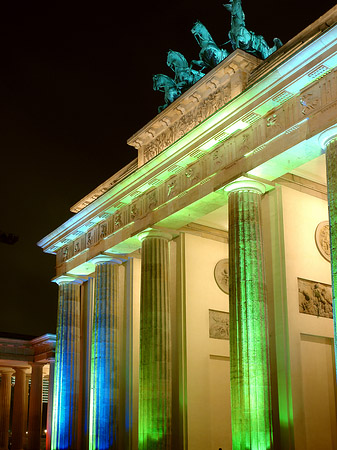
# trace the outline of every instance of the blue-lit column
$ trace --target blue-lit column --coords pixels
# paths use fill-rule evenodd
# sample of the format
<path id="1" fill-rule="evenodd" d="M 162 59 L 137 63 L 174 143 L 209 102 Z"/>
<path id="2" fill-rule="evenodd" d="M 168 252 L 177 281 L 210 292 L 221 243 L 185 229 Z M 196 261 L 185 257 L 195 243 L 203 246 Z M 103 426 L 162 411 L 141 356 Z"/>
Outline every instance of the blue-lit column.
<path id="1" fill-rule="evenodd" d="M 53 280 L 59 285 L 58 311 L 57 320 L 54 383 L 54 387 L 53 410 L 51 446 L 52 450 L 77 450 L 78 407 L 80 368 L 80 307 L 81 287 L 82 281 L 70 276 L 65 275 Z"/>
<path id="2" fill-rule="evenodd" d="M 231 399 L 232 450 L 264 450 L 271 449 L 273 445 L 273 435 L 272 431 L 268 321 L 266 297 L 264 263 L 261 223 L 261 197 L 265 190 L 264 185 L 254 181 L 246 180 L 232 183 L 224 188 L 228 193 L 229 239 L 229 287 L 230 321 L 230 377 Z"/>
<path id="3" fill-rule="evenodd" d="M 331 276 L 333 300 L 333 311 L 334 333 L 335 366 L 337 369 L 337 317 L 335 305 L 336 304 L 337 286 L 337 127 L 335 126 L 325 131 L 320 137 L 320 142 L 322 147 L 326 152 L 326 163 L 327 185 L 329 220 L 330 242 L 331 268 Z"/>
<path id="4" fill-rule="evenodd" d="M 90 426 L 89 446 L 90 450 L 117 449 L 118 441 L 119 376 L 118 333 L 120 325 L 119 310 L 120 293 L 119 278 L 119 266 L 122 260 L 106 255 L 100 255 L 91 260 L 96 266 L 95 271 L 95 281 L 92 334 L 91 373 Z"/>
<path id="5" fill-rule="evenodd" d="M 140 355 L 139 378 L 139 407 L 138 450 L 171 450 L 172 386 L 171 363 L 171 336 L 169 290 L 169 241 L 172 236 L 154 230 L 144 233 L 140 236 L 142 243 L 141 277 L 140 322 Z"/>

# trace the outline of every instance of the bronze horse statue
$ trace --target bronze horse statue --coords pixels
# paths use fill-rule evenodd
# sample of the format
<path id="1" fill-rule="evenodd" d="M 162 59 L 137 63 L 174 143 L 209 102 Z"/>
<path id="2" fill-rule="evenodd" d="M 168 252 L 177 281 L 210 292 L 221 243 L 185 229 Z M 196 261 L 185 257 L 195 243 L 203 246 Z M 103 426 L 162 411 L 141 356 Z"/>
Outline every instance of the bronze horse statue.
<path id="1" fill-rule="evenodd" d="M 199 71 L 193 70 L 188 63 L 186 59 L 180 52 L 169 50 L 167 57 L 167 65 L 173 70 L 175 74 L 175 78 L 174 80 L 182 93 L 189 89 L 191 86 L 205 75 Z"/>
<path id="2" fill-rule="evenodd" d="M 200 60 L 192 60 L 192 64 L 199 66 L 202 70 L 205 68 L 213 68 L 223 60 L 229 55 L 228 51 L 224 49 L 220 49 L 216 44 L 212 37 L 205 26 L 201 22 L 197 21 L 194 25 L 191 31 L 201 48 L 199 55 Z"/>
<path id="3" fill-rule="evenodd" d="M 171 103 L 177 98 L 181 95 L 181 91 L 174 80 L 168 76 L 163 74 L 157 74 L 153 76 L 153 90 L 158 91 L 164 92 L 164 96 L 165 104 L 157 108 L 159 113 L 167 107 Z"/>
<path id="4" fill-rule="evenodd" d="M 274 38 L 274 46 L 270 48 L 263 37 L 264 36 L 257 35 L 253 32 L 248 30 L 245 25 L 245 15 L 242 8 L 241 0 L 229 0 L 230 3 L 222 5 L 231 13 L 231 29 L 229 33 L 229 38 L 234 50 L 239 48 L 260 58 L 265 59 L 283 45 L 279 38 Z"/>

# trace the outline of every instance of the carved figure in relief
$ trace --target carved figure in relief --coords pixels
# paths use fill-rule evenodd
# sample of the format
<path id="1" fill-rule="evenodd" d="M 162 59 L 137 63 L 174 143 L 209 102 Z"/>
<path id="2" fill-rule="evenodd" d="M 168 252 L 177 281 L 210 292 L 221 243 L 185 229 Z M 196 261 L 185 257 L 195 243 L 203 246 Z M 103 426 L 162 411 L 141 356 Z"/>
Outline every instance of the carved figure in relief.
<path id="1" fill-rule="evenodd" d="M 106 224 L 102 224 L 100 228 L 100 238 L 102 239 L 106 237 L 107 233 L 107 226 Z"/>
<path id="2" fill-rule="evenodd" d="M 117 213 L 115 216 L 114 220 L 114 224 L 116 229 L 120 228 L 123 224 L 122 222 L 122 218 L 121 213 Z"/>
<path id="3" fill-rule="evenodd" d="M 200 60 L 192 60 L 192 64 L 198 65 L 202 71 L 205 68 L 213 68 L 223 60 L 229 55 L 228 51 L 224 49 L 220 49 L 216 44 L 212 37 L 205 26 L 201 22 L 197 21 L 194 25 L 191 31 L 198 43 L 201 48 L 199 55 Z"/>
<path id="4" fill-rule="evenodd" d="M 92 232 L 88 232 L 87 237 L 87 246 L 91 246 L 93 243 L 92 236 Z"/>
<path id="5" fill-rule="evenodd" d="M 177 181 L 176 179 L 167 184 L 167 196 L 168 198 L 175 195 L 176 193 L 177 188 L 176 183 L 177 185 Z"/>
<path id="6" fill-rule="evenodd" d="M 170 50 L 167 56 L 167 65 L 173 70 L 175 74 L 175 78 L 174 80 L 178 88 L 182 93 L 189 89 L 191 86 L 204 76 L 202 72 L 191 69 L 185 57 L 181 53 L 176 51 Z"/>
<path id="7" fill-rule="evenodd" d="M 213 310 L 209 310 L 209 337 L 215 339 L 229 339 L 229 313 L 227 312 Z"/>
<path id="8" fill-rule="evenodd" d="M 331 318 L 333 317 L 332 302 L 332 289 L 330 285 L 328 285 L 309 280 L 298 278 L 299 309 L 299 312 L 302 313 L 313 315 L 321 317 Z"/>
<path id="9" fill-rule="evenodd" d="M 62 262 L 65 262 L 68 258 L 69 249 L 67 245 L 66 247 L 64 247 L 62 254 Z"/>
<path id="10" fill-rule="evenodd" d="M 75 254 L 80 252 L 80 243 L 78 242 L 76 242 L 74 246 L 74 252 Z"/>
<path id="11" fill-rule="evenodd" d="M 133 220 L 138 216 L 139 212 L 138 208 L 136 204 L 132 204 L 134 205 L 131 205 L 130 212 L 130 216 L 132 220 Z"/>
<path id="12" fill-rule="evenodd" d="M 153 76 L 153 90 L 158 91 L 164 92 L 165 96 L 164 95 L 165 104 L 158 107 L 158 112 L 160 112 L 166 108 L 172 102 L 181 95 L 181 89 L 179 88 L 174 80 L 166 75 L 162 74 L 157 74 Z"/>
<path id="13" fill-rule="evenodd" d="M 241 0 L 229 0 L 229 3 L 223 5 L 231 14 L 231 29 L 229 33 L 229 38 L 234 50 L 239 48 L 260 58 L 265 59 L 283 45 L 279 38 L 274 38 L 274 47 L 269 47 L 262 35 L 257 35 L 253 32 L 248 30 L 245 25 L 245 15 L 242 8 Z"/>
<path id="14" fill-rule="evenodd" d="M 321 255 L 329 262 L 331 258 L 330 253 L 330 242 L 329 223 L 328 221 L 324 221 L 319 223 L 315 231 L 315 237 L 316 245 Z"/>

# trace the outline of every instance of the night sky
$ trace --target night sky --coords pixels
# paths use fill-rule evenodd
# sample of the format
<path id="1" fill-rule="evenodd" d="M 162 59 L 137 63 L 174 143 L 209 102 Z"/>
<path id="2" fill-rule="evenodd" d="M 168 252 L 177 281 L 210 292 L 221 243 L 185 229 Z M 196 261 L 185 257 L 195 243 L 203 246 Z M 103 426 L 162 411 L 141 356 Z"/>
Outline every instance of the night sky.
<path id="1" fill-rule="evenodd" d="M 223 1 L 211 0 L 206 2 L 186 1 L 148 1 L 142 2 L 92 2 L 88 8 L 79 3 L 78 9 L 72 2 L 12 2 L 0 8 L 0 115 L 1 198 L 0 230 L 19 235 L 19 241 L 13 245 L 0 244 L 0 286 L 1 292 L 0 331 L 38 336 L 45 333 L 55 333 L 57 301 L 57 285 L 49 281 L 55 274 L 55 257 L 44 253 L 35 243 L 71 217 L 70 207 L 137 156 L 137 151 L 126 144 L 126 140 L 156 115 L 158 106 L 164 103 L 162 93 L 152 91 L 152 76 L 157 73 L 174 75 L 166 65 L 166 53 L 170 49 L 182 52 L 187 60 L 198 59 L 199 47 L 190 30 L 196 20 L 200 20 L 208 29 L 219 46 L 227 41 L 230 27 L 230 15 L 222 5 Z M 335 2 L 324 0 L 313 3 L 306 0 L 272 2 L 243 0 L 247 28 L 264 36 L 271 46 L 273 37 L 278 37 L 285 43 L 333 6 Z"/>

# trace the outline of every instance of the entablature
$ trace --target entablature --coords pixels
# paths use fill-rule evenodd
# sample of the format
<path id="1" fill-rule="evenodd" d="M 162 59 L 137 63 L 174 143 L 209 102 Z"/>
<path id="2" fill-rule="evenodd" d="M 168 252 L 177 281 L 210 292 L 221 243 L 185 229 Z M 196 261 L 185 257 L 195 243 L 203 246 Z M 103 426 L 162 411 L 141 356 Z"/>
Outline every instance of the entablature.
<path id="1" fill-rule="evenodd" d="M 321 151 L 316 136 L 326 128 L 335 124 L 337 115 L 337 27 L 333 27 L 320 37 L 321 42 L 314 41 L 282 63 L 279 67 L 251 85 L 241 94 L 139 168 L 89 205 L 39 243 L 46 252 L 57 253 L 57 265 L 61 271 L 77 265 L 73 260 L 83 262 L 97 253 L 118 245 L 136 234 L 206 196 L 209 204 L 220 187 L 244 173 L 272 180 L 288 172 L 292 168 L 319 155 Z"/>

